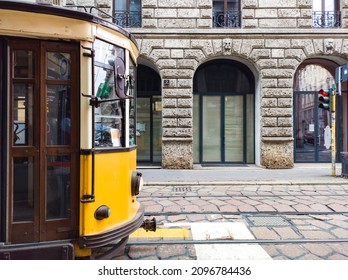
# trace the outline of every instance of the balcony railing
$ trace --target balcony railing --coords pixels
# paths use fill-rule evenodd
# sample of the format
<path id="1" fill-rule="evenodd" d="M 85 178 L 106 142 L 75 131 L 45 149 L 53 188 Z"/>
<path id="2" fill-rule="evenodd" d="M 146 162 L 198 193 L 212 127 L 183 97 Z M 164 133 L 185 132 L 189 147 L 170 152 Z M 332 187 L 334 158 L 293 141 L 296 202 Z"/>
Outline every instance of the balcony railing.
<path id="1" fill-rule="evenodd" d="M 240 28 L 241 26 L 241 12 L 239 11 L 231 11 L 227 12 L 221 11 L 213 11 L 213 27 L 216 28 Z"/>
<path id="2" fill-rule="evenodd" d="M 341 27 L 341 15 L 340 11 L 333 12 L 325 11 L 314 11 L 312 15 L 313 23 L 313 27 L 318 28 L 337 28 Z"/>
<path id="3" fill-rule="evenodd" d="M 122 27 L 126 27 L 131 28 L 141 27 L 141 12 L 139 11 L 134 12 L 118 11 L 114 11 L 113 13 L 113 17 L 116 24 Z"/>

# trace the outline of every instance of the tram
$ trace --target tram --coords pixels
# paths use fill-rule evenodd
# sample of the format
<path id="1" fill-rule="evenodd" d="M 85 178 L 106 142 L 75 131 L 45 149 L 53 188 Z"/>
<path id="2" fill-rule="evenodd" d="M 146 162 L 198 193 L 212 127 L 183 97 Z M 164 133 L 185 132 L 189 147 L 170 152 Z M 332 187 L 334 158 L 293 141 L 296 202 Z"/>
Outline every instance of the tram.
<path id="1" fill-rule="evenodd" d="M 0 259 L 74 259 L 78 258 L 105 259 L 120 253 L 124 249 L 129 235 L 140 227 L 155 231 L 155 220 L 144 219 L 144 207 L 136 200 L 142 184 L 142 174 L 136 170 L 136 112 L 135 105 L 137 45 L 132 35 L 116 25 L 93 14 L 56 6 L 43 5 L 21 1 L 0 1 L 0 159 Z"/>

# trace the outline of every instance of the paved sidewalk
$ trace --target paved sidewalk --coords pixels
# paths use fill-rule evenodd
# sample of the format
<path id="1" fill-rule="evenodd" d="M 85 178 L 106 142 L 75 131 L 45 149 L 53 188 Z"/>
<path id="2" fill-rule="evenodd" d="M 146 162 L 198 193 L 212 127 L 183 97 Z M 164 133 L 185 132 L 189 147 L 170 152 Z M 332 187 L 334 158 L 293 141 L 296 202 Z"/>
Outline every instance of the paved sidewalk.
<path id="1" fill-rule="evenodd" d="M 295 164 L 294 168 L 290 169 L 267 169 L 255 165 L 228 167 L 202 167 L 196 164 L 193 169 L 188 170 L 178 169 L 168 169 L 154 168 L 138 167 L 138 169 L 143 175 L 145 185 L 164 184 L 177 184 L 184 185 L 201 184 L 217 182 L 220 184 L 238 184 L 242 182 L 252 184 L 272 183 L 281 184 L 348 184 L 348 179 L 341 177 L 341 163 L 336 163 L 336 176 L 331 176 L 331 163 L 319 164 Z"/>

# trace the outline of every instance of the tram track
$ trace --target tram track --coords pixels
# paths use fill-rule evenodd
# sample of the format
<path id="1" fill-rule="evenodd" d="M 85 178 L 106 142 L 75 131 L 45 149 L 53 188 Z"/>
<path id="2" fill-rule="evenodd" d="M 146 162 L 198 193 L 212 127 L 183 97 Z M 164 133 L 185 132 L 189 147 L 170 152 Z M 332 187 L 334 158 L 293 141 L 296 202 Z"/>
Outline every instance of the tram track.
<path id="1" fill-rule="evenodd" d="M 335 215 L 347 215 L 348 217 L 348 212 L 344 211 L 340 212 L 320 212 L 316 211 L 308 212 L 303 211 L 303 212 L 287 212 L 265 211 L 256 212 L 248 211 L 204 211 L 200 212 L 196 211 L 189 211 L 185 212 L 181 211 L 183 212 L 145 212 L 144 216 L 167 216 L 190 215 L 202 215 L 200 214 L 209 215 L 227 215 L 225 216 L 232 215 L 275 215 L 286 216 L 291 215 L 298 216 L 307 215 L 312 216 Z"/>
<path id="2" fill-rule="evenodd" d="M 164 240 L 148 241 L 150 240 L 142 241 L 128 241 L 127 245 L 131 246 L 160 245 L 198 245 L 229 244 L 259 244 L 257 245 L 264 244 L 278 245 L 289 244 L 316 244 L 339 243 L 348 243 L 348 238 L 340 238 L 338 239 L 291 239 L 283 240 L 261 239 L 221 239 L 199 240 Z"/>

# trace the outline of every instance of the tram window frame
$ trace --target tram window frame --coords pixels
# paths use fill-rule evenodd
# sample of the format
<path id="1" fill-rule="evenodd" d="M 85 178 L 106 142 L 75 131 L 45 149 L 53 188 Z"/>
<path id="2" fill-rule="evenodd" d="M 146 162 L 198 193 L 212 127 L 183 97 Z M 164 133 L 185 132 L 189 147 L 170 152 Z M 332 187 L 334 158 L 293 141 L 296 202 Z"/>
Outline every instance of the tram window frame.
<path id="1" fill-rule="evenodd" d="M 126 68 L 126 50 L 118 46 L 98 39 L 94 43 L 95 56 L 94 57 L 94 91 L 97 98 L 101 101 L 98 105 L 93 107 L 94 127 L 94 148 L 122 148 L 126 146 L 125 140 L 126 138 L 126 125 L 125 123 L 127 118 L 125 109 L 126 107 L 126 100 L 120 96 L 121 94 L 117 92 L 118 83 L 117 79 L 118 73 L 114 64 L 123 61 L 123 67 Z"/>

